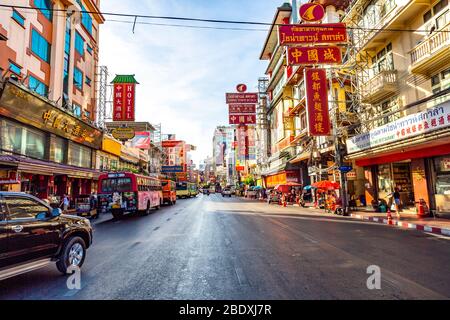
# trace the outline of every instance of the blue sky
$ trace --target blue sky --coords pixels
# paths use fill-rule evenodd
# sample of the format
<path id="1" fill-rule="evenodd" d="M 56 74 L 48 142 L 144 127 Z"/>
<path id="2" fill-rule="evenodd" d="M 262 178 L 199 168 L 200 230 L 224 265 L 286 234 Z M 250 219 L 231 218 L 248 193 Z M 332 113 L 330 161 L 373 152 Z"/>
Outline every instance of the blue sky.
<path id="1" fill-rule="evenodd" d="M 174 133 L 178 138 L 197 146 L 198 151 L 191 153 L 196 164 L 212 153 L 212 136 L 216 125 L 227 125 L 227 107 L 225 103 L 225 92 L 234 92 L 237 83 L 247 83 L 250 92 L 256 90 L 258 76 L 263 76 L 268 62 L 258 60 L 267 32 L 197 29 L 137 24 L 134 35 L 130 24 L 107 21 L 100 29 L 100 64 L 108 66 L 111 77 L 115 74 L 135 74 L 140 84 L 137 88 L 137 103 L 136 120 L 162 124 L 163 133 Z M 218 0 L 214 1 L 198 0 L 102 0 L 101 7 L 102 12 L 118 12 L 136 14 L 190 17 L 212 19 L 271 22 L 278 6 L 282 5 L 283 0 Z M 137 21 L 175 24 L 206 25 L 201 23 L 158 20 L 139 19 Z M 264 26 L 226 25 L 213 25 L 221 27 L 237 27 L 259 29 L 268 29 Z M 133 21 L 133 18 L 104 16 L 108 19 Z"/>

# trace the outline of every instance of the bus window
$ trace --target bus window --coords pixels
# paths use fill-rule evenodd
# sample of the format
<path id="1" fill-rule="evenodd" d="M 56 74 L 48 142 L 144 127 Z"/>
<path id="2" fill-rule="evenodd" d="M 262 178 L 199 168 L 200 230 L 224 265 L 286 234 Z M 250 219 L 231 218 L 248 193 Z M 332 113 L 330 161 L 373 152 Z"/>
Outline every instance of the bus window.
<path id="1" fill-rule="evenodd" d="M 131 192 L 132 190 L 132 185 L 131 178 L 110 178 L 102 180 L 101 188 L 103 193 L 122 192 Z"/>

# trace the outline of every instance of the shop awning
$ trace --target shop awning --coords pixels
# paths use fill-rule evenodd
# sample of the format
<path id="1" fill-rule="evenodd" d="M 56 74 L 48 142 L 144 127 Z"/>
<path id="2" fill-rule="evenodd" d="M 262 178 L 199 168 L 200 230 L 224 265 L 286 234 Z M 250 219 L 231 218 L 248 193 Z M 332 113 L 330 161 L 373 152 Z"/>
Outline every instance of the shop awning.
<path id="1" fill-rule="evenodd" d="M 97 179 L 102 172 L 92 169 L 82 168 L 66 165 L 49 162 L 17 156 L 6 155 L 2 155 L 0 158 L 0 163 L 8 165 L 14 167 L 19 171 L 35 174 L 46 175 L 50 176 L 57 175 L 65 175 L 77 178 L 90 179 Z"/>

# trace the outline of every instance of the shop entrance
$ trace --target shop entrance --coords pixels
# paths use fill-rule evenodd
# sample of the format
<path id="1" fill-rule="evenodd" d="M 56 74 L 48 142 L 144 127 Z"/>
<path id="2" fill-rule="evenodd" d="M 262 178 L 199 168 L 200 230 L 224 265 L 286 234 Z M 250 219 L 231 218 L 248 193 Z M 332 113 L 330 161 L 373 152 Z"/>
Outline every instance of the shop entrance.
<path id="1" fill-rule="evenodd" d="M 396 187 L 400 192 L 403 209 L 415 208 L 415 201 L 413 184 L 412 180 L 411 165 L 410 159 L 409 161 L 398 162 L 387 164 L 378 165 L 378 173 L 377 177 L 378 183 L 378 198 L 386 201 L 390 207 L 392 203 L 392 194 Z"/>

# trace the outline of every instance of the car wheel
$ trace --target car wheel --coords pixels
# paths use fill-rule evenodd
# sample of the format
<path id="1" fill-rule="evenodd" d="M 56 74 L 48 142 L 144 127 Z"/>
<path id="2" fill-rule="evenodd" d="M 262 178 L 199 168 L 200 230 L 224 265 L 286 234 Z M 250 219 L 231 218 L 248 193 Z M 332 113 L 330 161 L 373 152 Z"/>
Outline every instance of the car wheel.
<path id="1" fill-rule="evenodd" d="M 62 250 L 58 261 L 56 264 L 58 270 L 66 276 L 68 268 L 72 266 L 76 267 L 81 268 L 84 262 L 86 255 L 86 247 L 85 243 L 83 239 L 79 237 L 73 237 L 67 240 Z"/>

